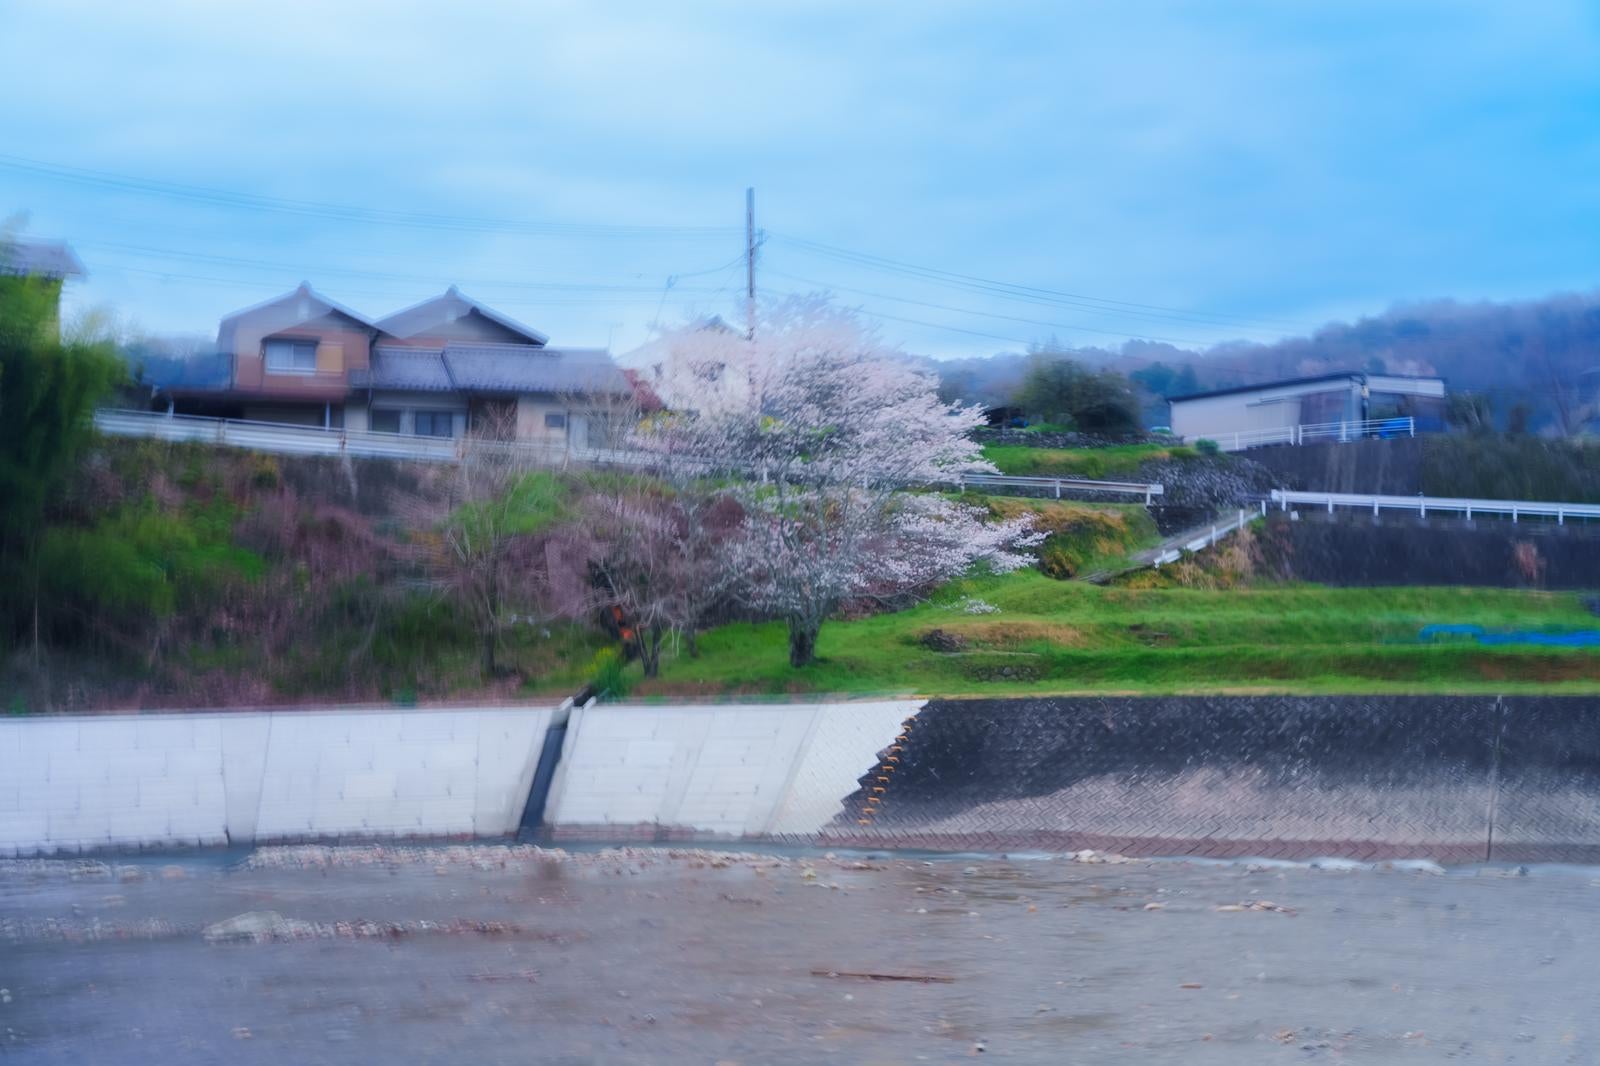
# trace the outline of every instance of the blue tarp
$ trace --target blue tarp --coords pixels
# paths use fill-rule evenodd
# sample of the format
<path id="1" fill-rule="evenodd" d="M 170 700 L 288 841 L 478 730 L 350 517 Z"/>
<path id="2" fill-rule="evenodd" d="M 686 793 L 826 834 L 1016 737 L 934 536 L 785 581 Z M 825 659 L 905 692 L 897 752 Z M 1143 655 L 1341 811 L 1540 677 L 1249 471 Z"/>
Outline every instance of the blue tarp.
<path id="1" fill-rule="evenodd" d="M 1462 636 L 1484 645 L 1530 644 L 1563 647 L 1600 647 L 1600 630 L 1579 630 L 1560 632 L 1518 630 L 1508 631 L 1487 631 L 1482 626 L 1463 624 L 1436 624 L 1422 627 L 1418 635 L 1421 641 L 1431 641 L 1439 637 Z"/>

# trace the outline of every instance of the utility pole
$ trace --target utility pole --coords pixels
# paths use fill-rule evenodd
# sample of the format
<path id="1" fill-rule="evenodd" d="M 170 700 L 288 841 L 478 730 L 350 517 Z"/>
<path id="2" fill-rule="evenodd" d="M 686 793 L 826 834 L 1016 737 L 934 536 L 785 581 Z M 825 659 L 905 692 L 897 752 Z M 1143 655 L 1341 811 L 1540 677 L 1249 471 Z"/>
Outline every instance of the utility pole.
<path id="1" fill-rule="evenodd" d="M 756 242 L 754 220 L 754 188 L 748 186 L 746 196 L 746 239 L 747 285 L 746 315 L 747 323 L 747 338 L 753 339 L 755 327 L 755 272 Z"/>

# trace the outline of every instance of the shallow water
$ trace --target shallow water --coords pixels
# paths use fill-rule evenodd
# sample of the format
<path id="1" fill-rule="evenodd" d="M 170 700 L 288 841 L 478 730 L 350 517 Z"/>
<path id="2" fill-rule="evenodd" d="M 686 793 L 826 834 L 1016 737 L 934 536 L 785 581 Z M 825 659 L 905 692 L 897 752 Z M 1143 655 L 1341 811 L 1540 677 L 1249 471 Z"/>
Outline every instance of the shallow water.
<path id="1" fill-rule="evenodd" d="M 403 865 L 245 869 L 201 855 L 67 877 L 72 864 L 0 864 L 0 1055 L 16 1062 L 875 1062 L 946 1062 L 978 1054 L 1018 1062 L 1596 1062 L 1600 1053 L 1593 998 L 1600 873 L 1581 867 L 1460 867 L 1443 876 L 1411 869 L 1317 868 L 1302 864 L 1154 862 L 1094 865 L 1045 856 L 920 858 L 792 855 L 777 865 L 700 857 L 611 861 L 592 855 L 478 868 L 467 856 L 505 856 L 491 849 L 419 850 Z M 208 943 L 204 926 L 251 910 L 329 926 L 354 919 L 410 924 L 402 934 L 260 943 Z M 482 933 L 418 930 L 422 921 L 509 923 Z M 936 984 L 826 975 L 840 971 L 951 978 Z M 1267 900 L 1277 909 L 1217 910 Z"/>

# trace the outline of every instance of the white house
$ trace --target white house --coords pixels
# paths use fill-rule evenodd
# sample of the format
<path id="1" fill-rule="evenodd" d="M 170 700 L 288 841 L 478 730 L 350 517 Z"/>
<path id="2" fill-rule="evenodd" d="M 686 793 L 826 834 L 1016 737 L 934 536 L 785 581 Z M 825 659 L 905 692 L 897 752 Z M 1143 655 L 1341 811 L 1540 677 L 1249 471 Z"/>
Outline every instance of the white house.
<path id="1" fill-rule="evenodd" d="M 1301 427 L 1321 427 L 1315 436 L 1342 439 L 1369 435 L 1379 429 L 1373 422 L 1410 416 L 1419 430 L 1439 427 L 1446 385 L 1442 378 L 1354 372 L 1342 372 L 1168 397 L 1172 432 L 1187 442 L 1210 438 L 1227 450 L 1263 444 L 1294 442 Z"/>

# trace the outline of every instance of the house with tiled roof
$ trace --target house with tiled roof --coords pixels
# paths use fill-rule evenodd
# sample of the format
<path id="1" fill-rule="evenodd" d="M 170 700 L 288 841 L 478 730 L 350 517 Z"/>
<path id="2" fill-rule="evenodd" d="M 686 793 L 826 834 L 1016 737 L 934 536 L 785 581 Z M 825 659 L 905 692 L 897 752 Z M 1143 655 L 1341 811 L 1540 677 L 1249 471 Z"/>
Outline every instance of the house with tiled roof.
<path id="1" fill-rule="evenodd" d="M 82 278 L 86 274 L 83 265 L 69 245 L 62 241 L 10 238 L 0 233 L 0 277 L 29 279 L 28 283 L 44 286 L 48 288 L 58 321 L 62 286 L 68 278 Z"/>
<path id="2" fill-rule="evenodd" d="M 513 419 L 518 438 L 580 446 L 604 444 L 611 428 L 605 421 L 632 389 L 605 349 L 550 347 L 547 337 L 451 287 L 443 294 L 375 320 L 323 296 L 304 282 L 292 292 L 227 315 L 220 322 L 217 344 L 229 368 L 228 381 L 167 388 L 161 396 L 173 411 L 261 421 L 431 437 L 460 437 L 493 414 Z"/>

